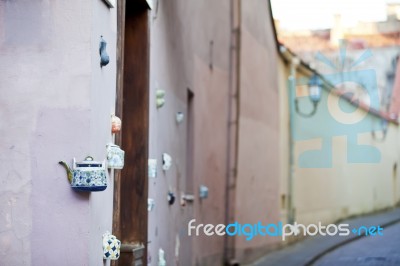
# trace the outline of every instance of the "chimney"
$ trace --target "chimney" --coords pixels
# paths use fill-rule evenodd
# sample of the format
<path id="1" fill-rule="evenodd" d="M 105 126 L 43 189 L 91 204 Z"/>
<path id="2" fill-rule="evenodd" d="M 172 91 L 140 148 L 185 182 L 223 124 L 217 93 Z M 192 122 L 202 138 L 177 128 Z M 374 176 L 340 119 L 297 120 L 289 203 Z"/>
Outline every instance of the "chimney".
<path id="1" fill-rule="evenodd" d="M 332 46 L 337 47 L 339 46 L 339 41 L 344 38 L 344 32 L 342 22 L 342 18 L 340 14 L 335 14 L 334 17 L 334 21 L 333 26 L 330 33 L 330 42 Z"/>

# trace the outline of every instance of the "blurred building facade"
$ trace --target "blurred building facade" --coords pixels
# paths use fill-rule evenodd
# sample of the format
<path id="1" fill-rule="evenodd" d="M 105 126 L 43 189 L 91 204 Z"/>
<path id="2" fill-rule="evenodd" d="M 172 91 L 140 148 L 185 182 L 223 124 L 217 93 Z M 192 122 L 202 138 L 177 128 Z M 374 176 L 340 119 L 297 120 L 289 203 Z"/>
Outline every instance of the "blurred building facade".
<path id="1" fill-rule="evenodd" d="M 329 82 L 329 76 L 317 72 L 286 47 L 282 45 L 279 65 L 280 89 L 280 130 L 283 134 L 281 141 L 281 163 L 286 165 L 281 170 L 281 220 L 292 221 L 308 224 L 320 221 L 325 224 L 334 222 L 348 217 L 394 207 L 400 203 L 398 166 L 400 158 L 398 153 L 399 137 L 398 121 L 387 114 L 373 109 L 349 95 L 341 93 L 340 88 Z M 309 98 L 308 83 L 313 75 L 318 75 L 322 82 L 321 98 L 314 115 L 305 118 L 304 114 L 310 114 L 313 107 Z M 353 83 L 361 82 L 363 77 L 354 75 Z M 296 98 L 299 105 L 296 111 Z M 295 77 L 293 84 L 291 77 Z"/>
<path id="2" fill-rule="evenodd" d="M 335 15 L 333 29 L 293 32 L 278 28 L 280 22 L 276 23 L 279 40 L 282 44 L 280 51 L 282 56 L 279 63 L 281 95 L 280 99 L 281 121 L 280 130 L 289 141 L 281 140 L 282 149 L 281 160 L 289 164 L 281 170 L 281 218 L 288 221 L 295 220 L 299 222 L 310 223 L 317 221 L 330 222 L 350 216 L 388 208 L 399 204 L 399 185 L 397 167 L 399 163 L 398 148 L 398 124 L 397 119 L 399 114 L 398 91 L 400 40 L 398 10 L 399 4 L 387 4 L 387 20 L 380 22 L 360 22 L 355 27 L 347 28 L 342 25 L 340 15 Z M 304 117 L 299 112 L 310 112 L 313 108 L 308 96 L 307 83 L 316 72 L 324 82 L 321 100 L 315 114 L 310 117 Z M 373 78 L 373 86 L 379 93 L 372 97 L 365 89 L 367 71 Z M 373 150 L 379 151 L 380 157 L 374 160 Z M 295 98 L 300 106 L 298 111 L 295 107 Z M 324 157 L 322 165 L 316 162 Z M 294 77 L 295 84 L 291 83 L 290 77 Z M 341 132 L 342 123 L 346 124 Z M 329 79 L 337 75 L 338 79 Z"/>
<path id="3" fill-rule="evenodd" d="M 230 222 L 255 223 L 262 219 L 272 222 L 279 222 L 279 125 L 277 62 L 277 45 L 268 1 L 119 1 L 94 0 L 85 2 L 35 1 L 0 2 L 0 39 L 2 107 L 3 158 L 2 165 L 6 174 L 2 176 L 1 201 L 1 265 L 109 265 L 102 257 L 102 235 L 108 230 L 122 241 L 121 258 L 112 264 L 119 265 L 141 264 L 156 265 L 163 260 L 159 255 L 162 248 L 167 265 L 220 265 L 226 262 L 250 262 L 278 244 L 278 238 L 257 237 L 251 242 L 241 237 L 187 236 L 187 223 L 194 218 L 197 223 L 225 224 Z M 105 145 L 111 142 L 119 144 L 125 151 L 125 165 L 123 170 L 108 170 L 108 188 L 104 192 L 78 193 L 70 188 L 64 170 L 57 161 L 83 160 L 89 154 L 99 161 L 105 158 Z M 100 66 L 99 46 L 101 37 L 107 42 L 106 50 L 110 58 L 108 65 Z M 122 118 L 122 131 L 114 136 L 111 132 L 110 118 L 113 113 Z M 148 159 L 157 159 L 157 177 L 148 177 Z M 172 156 L 172 163 L 168 171 L 163 169 L 163 153 Z M 200 199 L 199 186 L 208 187 L 208 197 Z M 175 121 L 178 111 L 184 114 L 183 122 Z M 161 97 L 164 106 L 156 100 Z"/>
<path id="4" fill-rule="evenodd" d="M 276 22 L 279 40 L 292 50 L 300 57 L 321 73 L 325 74 L 337 71 L 339 69 L 332 68 L 328 61 L 329 61 L 342 71 L 353 69 L 353 64 L 367 49 L 370 54 L 368 60 L 364 60 L 361 64 L 355 67 L 355 69 L 364 68 L 362 69 L 373 68 L 377 76 L 381 105 L 381 111 L 390 112 L 391 108 L 393 94 L 399 93 L 393 91 L 393 79 L 400 51 L 400 21 L 398 16 L 398 12 L 400 5 L 395 3 L 387 3 L 387 17 L 386 21 L 374 22 L 360 22 L 356 25 L 351 27 L 344 26 L 340 13 L 333 18 L 334 23 L 331 29 L 295 31 L 292 31 L 279 28 L 279 21 Z M 321 59 L 320 53 L 324 56 L 326 60 Z M 399 113 L 392 113 L 396 117 Z M 341 50 L 340 54 L 337 50 Z M 341 58 L 342 54 L 345 58 Z"/>

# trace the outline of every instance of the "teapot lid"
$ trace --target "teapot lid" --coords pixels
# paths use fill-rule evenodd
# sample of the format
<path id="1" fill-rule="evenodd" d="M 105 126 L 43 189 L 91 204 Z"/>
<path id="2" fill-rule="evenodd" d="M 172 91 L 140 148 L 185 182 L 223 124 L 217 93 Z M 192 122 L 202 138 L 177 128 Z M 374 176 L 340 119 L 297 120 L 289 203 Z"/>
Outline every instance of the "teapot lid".
<path id="1" fill-rule="evenodd" d="M 109 143 L 108 144 L 107 142 L 106 147 L 119 147 L 119 146 L 111 142 Z"/>
<path id="2" fill-rule="evenodd" d="M 100 167 L 102 166 L 102 162 L 95 161 L 94 162 L 93 157 L 89 156 L 87 156 L 83 161 L 79 162 L 76 163 L 76 166 L 79 167 Z"/>

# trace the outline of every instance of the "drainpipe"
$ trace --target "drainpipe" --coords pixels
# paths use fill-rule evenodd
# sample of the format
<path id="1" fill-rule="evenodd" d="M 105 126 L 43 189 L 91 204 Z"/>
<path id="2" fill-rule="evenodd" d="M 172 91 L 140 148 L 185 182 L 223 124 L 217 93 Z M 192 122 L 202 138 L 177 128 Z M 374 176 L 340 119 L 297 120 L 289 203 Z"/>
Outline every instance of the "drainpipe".
<path id="1" fill-rule="evenodd" d="M 288 98 L 289 104 L 288 102 L 289 110 L 289 165 L 288 188 L 288 204 L 287 208 L 288 212 L 287 218 L 289 224 L 293 224 L 295 220 L 295 210 L 293 200 L 294 196 L 293 195 L 294 188 L 293 190 L 294 161 L 294 146 L 295 142 L 293 136 L 294 138 L 294 116 L 295 112 L 293 103 L 295 99 L 296 79 L 296 69 L 300 62 L 300 60 L 296 57 L 291 57 L 290 64 L 290 74 L 288 78 Z"/>
<path id="2" fill-rule="evenodd" d="M 226 169 L 225 196 L 225 224 L 231 224 L 235 219 L 235 198 L 238 162 L 239 127 L 240 107 L 240 43 L 241 39 L 240 35 L 241 23 L 241 0 L 231 0 L 230 3 L 230 37 L 231 35 L 229 54 L 229 68 L 228 101 L 227 134 Z M 224 244 L 223 257 L 225 265 L 239 265 L 235 260 L 235 237 L 226 235 L 224 239 Z"/>

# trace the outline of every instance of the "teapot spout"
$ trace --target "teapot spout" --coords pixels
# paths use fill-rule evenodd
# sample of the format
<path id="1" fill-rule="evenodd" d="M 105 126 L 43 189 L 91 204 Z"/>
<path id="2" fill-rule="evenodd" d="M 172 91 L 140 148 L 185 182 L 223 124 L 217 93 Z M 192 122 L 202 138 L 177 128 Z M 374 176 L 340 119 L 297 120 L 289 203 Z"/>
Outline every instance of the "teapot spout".
<path id="1" fill-rule="evenodd" d="M 68 166 L 66 162 L 62 161 L 60 161 L 59 164 L 63 165 L 65 168 L 67 172 L 68 181 L 71 183 L 72 183 L 73 175 L 71 168 Z"/>

